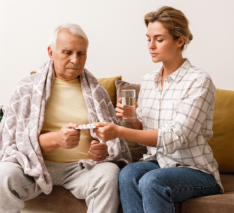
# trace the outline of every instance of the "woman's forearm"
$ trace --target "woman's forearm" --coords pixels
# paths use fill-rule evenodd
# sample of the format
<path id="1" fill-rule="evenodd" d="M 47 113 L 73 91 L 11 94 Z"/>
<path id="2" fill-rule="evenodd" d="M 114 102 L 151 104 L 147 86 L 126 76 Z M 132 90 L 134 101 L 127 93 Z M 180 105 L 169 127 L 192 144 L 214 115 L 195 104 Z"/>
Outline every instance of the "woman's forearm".
<path id="1" fill-rule="evenodd" d="M 136 121 L 134 122 L 130 122 L 127 124 L 132 125 L 130 126 L 134 129 L 142 130 L 143 129 L 142 124 L 143 123 L 136 118 Z"/>
<path id="2" fill-rule="evenodd" d="M 119 126 L 118 129 L 118 137 L 121 138 L 128 140 L 144 145 L 154 147 L 156 147 L 157 143 L 158 135 L 158 130 L 140 130 L 125 128 L 126 127 Z"/>

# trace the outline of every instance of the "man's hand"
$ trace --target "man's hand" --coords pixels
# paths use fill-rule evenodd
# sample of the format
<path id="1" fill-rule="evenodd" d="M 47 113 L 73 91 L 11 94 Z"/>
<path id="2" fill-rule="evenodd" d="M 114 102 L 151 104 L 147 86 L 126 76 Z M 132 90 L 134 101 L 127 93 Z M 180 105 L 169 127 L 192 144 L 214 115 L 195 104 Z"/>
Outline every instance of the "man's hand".
<path id="1" fill-rule="evenodd" d="M 95 140 L 94 139 L 91 143 L 90 149 L 89 149 L 88 153 L 90 156 L 92 160 L 97 161 L 102 161 L 102 160 L 106 159 L 108 152 L 108 147 L 105 143 L 101 143 Z"/>
<path id="2" fill-rule="evenodd" d="M 56 131 L 55 143 L 56 143 L 61 147 L 65 148 L 66 149 L 71 149 L 77 147 L 79 143 L 80 137 L 80 130 L 75 130 L 74 128 L 78 127 L 78 125 L 73 123 L 69 123 L 69 124 L 63 127 L 57 132 Z"/>

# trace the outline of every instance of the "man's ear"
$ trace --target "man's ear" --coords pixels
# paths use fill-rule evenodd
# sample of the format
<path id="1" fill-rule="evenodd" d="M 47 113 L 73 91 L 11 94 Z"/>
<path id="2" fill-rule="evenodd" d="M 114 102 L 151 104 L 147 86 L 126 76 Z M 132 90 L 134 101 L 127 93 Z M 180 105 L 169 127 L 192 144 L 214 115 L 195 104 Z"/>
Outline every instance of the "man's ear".
<path id="1" fill-rule="evenodd" d="M 184 37 L 180 37 L 178 40 L 178 47 L 180 47 L 180 48 L 184 45 L 185 41 L 185 38 Z"/>
<path id="2" fill-rule="evenodd" d="M 54 58 L 52 49 L 49 45 L 48 50 L 48 55 L 53 61 Z"/>

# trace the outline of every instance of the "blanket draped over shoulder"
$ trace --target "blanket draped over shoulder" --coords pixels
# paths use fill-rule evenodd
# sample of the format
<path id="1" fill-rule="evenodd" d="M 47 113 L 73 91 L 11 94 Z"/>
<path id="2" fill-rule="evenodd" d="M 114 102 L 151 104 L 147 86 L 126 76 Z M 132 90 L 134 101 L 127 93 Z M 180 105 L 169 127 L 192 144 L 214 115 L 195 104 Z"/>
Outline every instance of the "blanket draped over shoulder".
<path id="1" fill-rule="evenodd" d="M 50 60 L 44 64 L 37 73 L 20 81 L 11 98 L 10 103 L 7 108 L 0 126 L 0 161 L 17 163 L 21 165 L 25 174 L 31 176 L 35 179 L 35 191 L 41 191 L 48 195 L 51 192 L 52 188 L 52 183 L 51 178 L 46 168 L 39 144 L 38 139 L 40 133 L 43 125 L 45 109 L 50 97 L 51 88 L 53 84 L 55 75 L 53 65 L 53 61 Z M 90 123 L 99 122 L 110 122 L 119 125 L 119 122 L 116 117 L 114 108 L 108 94 L 104 88 L 91 73 L 84 69 L 80 77 L 81 86 L 82 90 L 88 110 L 89 121 Z M 107 142 L 108 148 L 108 157 L 103 161 L 110 161 L 119 164 L 127 164 L 131 162 L 131 155 L 127 143 L 122 139 L 118 138 Z M 86 168 L 88 169 L 95 164 L 103 162 L 97 162 L 90 159 L 85 160 L 79 160 L 77 166 L 81 169 Z M 91 131 L 91 136 L 96 139 L 102 142 L 96 135 L 95 132 Z"/>

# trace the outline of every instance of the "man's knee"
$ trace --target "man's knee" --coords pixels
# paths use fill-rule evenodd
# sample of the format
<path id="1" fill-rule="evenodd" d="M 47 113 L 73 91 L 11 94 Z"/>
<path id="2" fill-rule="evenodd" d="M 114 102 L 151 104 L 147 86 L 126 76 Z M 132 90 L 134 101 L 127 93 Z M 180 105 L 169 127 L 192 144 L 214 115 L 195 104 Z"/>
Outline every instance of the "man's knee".
<path id="1" fill-rule="evenodd" d="M 18 164 L 9 162 L 0 162 L 0 184 L 2 184 L 6 182 L 7 181 L 13 181 L 18 179 L 20 171 L 22 174 L 22 170 L 21 168 Z"/>
<path id="2" fill-rule="evenodd" d="M 106 184 L 108 184 L 117 183 L 118 185 L 118 178 L 120 170 L 118 166 L 117 165 L 113 163 L 108 162 L 103 164 L 105 164 L 105 165 L 102 170 L 101 173 L 102 173 L 101 176 L 102 180 L 104 180 Z"/>
<path id="3" fill-rule="evenodd" d="M 10 198 L 8 197 L 10 196 L 6 196 L 12 193 L 19 197 L 16 189 L 21 187 L 17 185 L 21 184 L 20 175 L 20 171 L 22 174 L 22 170 L 18 164 L 9 162 L 0 162 L 0 197 L 4 195 L 5 199 L 6 197 Z"/>
<path id="4" fill-rule="evenodd" d="M 113 192 L 118 191 L 118 177 L 120 169 L 119 168 L 116 164 L 108 162 L 103 162 L 105 163 L 96 164 L 94 169 L 92 173 L 92 177 L 90 177 L 92 181 L 93 182 L 89 185 L 91 186 L 98 189 L 106 191 L 111 191 Z"/>
<path id="5" fill-rule="evenodd" d="M 18 164 L 10 162 L 0 162 L 0 187 L 3 191 L 3 189 L 8 190 L 20 190 L 22 187 L 23 186 L 31 184 L 34 184 L 34 180 L 32 177 L 25 175 L 23 170 L 21 166 Z"/>

